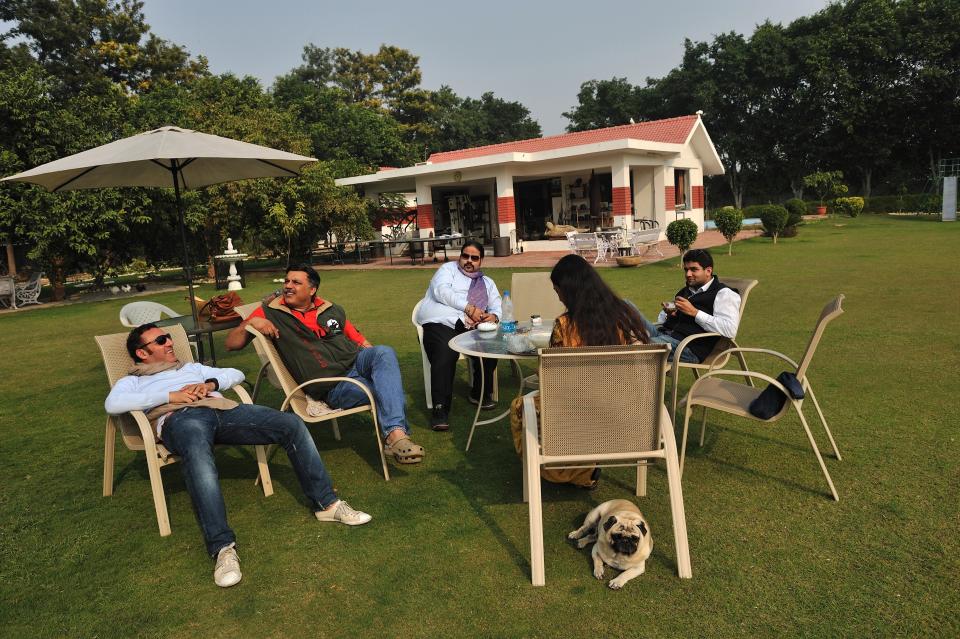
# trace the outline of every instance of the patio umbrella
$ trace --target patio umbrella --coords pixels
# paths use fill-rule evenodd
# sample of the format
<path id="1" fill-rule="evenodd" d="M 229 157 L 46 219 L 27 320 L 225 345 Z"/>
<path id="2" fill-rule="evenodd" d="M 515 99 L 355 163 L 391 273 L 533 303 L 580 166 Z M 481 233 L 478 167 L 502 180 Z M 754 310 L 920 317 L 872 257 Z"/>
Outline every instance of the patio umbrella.
<path id="1" fill-rule="evenodd" d="M 317 161 L 312 158 L 178 127 L 167 126 L 116 141 L 42 165 L 27 171 L 4 178 L 0 181 L 20 181 L 40 185 L 53 192 L 81 189 L 130 186 L 174 188 L 193 320 L 197 320 L 181 195 L 181 190 L 252 178 L 297 176 L 304 166 Z"/>

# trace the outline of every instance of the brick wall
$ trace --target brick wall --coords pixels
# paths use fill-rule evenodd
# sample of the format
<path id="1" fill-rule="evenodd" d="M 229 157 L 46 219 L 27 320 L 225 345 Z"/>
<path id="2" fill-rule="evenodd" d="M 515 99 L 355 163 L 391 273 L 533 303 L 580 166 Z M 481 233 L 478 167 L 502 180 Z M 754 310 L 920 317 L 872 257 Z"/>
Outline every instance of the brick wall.
<path id="1" fill-rule="evenodd" d="M 631 195 L 629 187 L 614 187 L 612 190 L 612 195 L 613 215 L 620 216 L 630 215 L 632 211 L 631 202 Z"/>
<path id="2" fill-rule="evenodd" d="M 514 197 L 497 197 L 497 215 L 498 223 L 516 223 L 516 214 Z"/>
<path id="3" fill-rule="evenodd" d="M 704 209 L 704 188 L 701 184 L 701 186 L 692 186 L 692 208 L 697 209 Z"/>
<path id="4" fill-rule="evenodd" d="M 433 229 L 435 226 L 433 209 L 432 204 L 417 204 L 417 224 L 420 229 Z"/>

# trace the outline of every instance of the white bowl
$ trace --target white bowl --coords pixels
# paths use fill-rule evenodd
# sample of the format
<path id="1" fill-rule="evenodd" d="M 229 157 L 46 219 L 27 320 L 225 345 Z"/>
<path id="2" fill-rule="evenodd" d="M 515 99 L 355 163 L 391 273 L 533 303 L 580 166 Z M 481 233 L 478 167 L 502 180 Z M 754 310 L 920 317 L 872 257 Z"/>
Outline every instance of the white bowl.
<path id="1" fill-rule="evenodd" d="M 482 332 L 494 332 L 498 329 L 498 324 L 494 322 L 482 322 L 477 325 L 477 329 Z"/>
<path id="2" fill-rule="evenodd" d="M 538 331 L 531 331 L 527 336 L 535 348 L 546 348 L 550 345 L 551 331 L 540 330 Z"/>

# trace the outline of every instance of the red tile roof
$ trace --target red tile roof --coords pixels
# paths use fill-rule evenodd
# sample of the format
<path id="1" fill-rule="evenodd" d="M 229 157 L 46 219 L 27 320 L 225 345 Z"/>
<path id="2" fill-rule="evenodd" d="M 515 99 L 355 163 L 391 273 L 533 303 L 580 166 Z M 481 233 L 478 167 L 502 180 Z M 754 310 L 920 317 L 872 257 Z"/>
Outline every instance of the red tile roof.
<path id="1" fill-rule="evenodd" d="M 697 120 L 697 115 L 685 116 L 551 136 L 503 143 L 446 152 L 433 153 L 427 161 L 434 164 L 439 163 L 511 152 L 524 152 L 528 153 L 545 151 L 623 139 L 636 139 L 663 143 L 684 144 Z"/>

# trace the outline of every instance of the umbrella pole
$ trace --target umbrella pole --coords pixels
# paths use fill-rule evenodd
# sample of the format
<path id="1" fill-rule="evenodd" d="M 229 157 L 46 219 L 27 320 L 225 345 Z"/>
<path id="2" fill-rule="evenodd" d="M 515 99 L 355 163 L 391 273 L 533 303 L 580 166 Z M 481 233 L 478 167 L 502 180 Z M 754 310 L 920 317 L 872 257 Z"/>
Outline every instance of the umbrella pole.
<path id="1" fill-rule="evenodd" d="M 189 256 L 183 209 L 178 176 L 179 172 L 178 162 L 173 159 L 171 171 L 173 178 L 181 239 L 184 255 L 184 262 L 188 285 L 188 295 L 190 303 L 194 328 L 199 325 L 198 314 L 192 280 L 192 270 Z"/>

